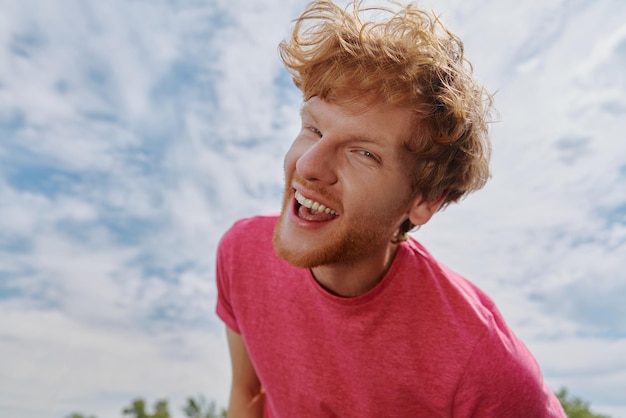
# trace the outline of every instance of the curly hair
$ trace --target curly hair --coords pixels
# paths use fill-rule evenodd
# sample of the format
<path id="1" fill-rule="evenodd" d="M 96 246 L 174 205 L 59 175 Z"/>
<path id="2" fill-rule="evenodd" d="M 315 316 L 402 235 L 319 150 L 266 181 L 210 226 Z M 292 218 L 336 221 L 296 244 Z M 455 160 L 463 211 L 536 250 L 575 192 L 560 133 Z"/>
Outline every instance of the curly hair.
<path id="1" fill-rule="evenodd" d="M 290 39 L 281 42 L 279 48 L 280 56 L 293 78 L 295 84 L 303 93 L 305 101 L 315 96 L 330 100 L 336 93 L 347 92 L 352 98 L 371 97 L 410 109 L 415 114 L 413 131 L 404 144 L 406 159 L 412 162 L 411 183 L 413 192 L 432 202 L 445 196 L 441 208 L 458 201 L 467 194 L 483 187 L 489 177 L 490 144 L 487 126 L 492 98 L 472 76 L 472 64 L 465 58 L 463 42 L 445 27 L 436 15 L 422 10 L 413 4 L 403 5 L 391 0 L 390 7 L 365 7 L 362 0 L 353 0 L 344 10 L 328 0 L 313 0 L 297 20 Z M 400 235 L 404 238 L 413 225 L 407 222 L 401 227 Z"/>

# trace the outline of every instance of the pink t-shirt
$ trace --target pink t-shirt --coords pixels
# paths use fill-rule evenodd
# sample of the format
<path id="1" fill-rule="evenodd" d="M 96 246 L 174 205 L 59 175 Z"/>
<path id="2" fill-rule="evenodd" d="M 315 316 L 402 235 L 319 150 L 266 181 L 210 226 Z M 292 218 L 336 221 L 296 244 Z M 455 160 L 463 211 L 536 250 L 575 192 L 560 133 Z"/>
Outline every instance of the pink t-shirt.
<path id="1" fill-rule="evenodd" d="M 359 297 L 343 298 L 329 294 L 315 280 L 309 270 L 294 267 L 276 256 L 271 241 L 276 216 L 241 219 L 224 235 L 218 249 L 217 268 L 218 299 L 217 314 L 234 331 L 242 335 L 258 376 L 266 392 L 266 417 L 278 418 L 333 417 L 345 418 L 416 417 L 491 417 L 522 418 L 565 417 L 557 399 L 544 385 L 538 365 L 528 350 L 507 326 L 491 300 L 472 284 L 439 263 L 414 239 L 402 244 L 388 273 L 374 289 Z"/>

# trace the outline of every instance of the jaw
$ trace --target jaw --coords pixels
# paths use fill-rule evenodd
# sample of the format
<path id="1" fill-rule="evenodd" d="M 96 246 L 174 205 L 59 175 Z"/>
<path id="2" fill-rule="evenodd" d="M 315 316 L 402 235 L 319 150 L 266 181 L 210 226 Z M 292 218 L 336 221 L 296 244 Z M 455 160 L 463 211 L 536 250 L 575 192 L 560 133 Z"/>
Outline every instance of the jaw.
<path id="1" fill-rule="evenodd" d="M 273 243 L 277 255 L 295 266 L 309 268 L 325 265 L 354 265 L 380 258 L 387 258 L 388 249 L 397 226 L 394 219 L 384 216 L 376 216 L 364 207 L 365 211 L 351 210 L 347 215 L 341 202 L 314 189 L 306 189 L 296 182 L 295 187 L 287 187 L 283 202 L 283 209 L 274 230 Z M 333 206 L 333 216 L 311 213 L 311 203 L 302 198 L 319 200 L 318 204 L 328 204 Z M 296 198 L 296 190 L 301 195 Z"/>
<path id="2" fill-rule="evenodd" d="M 381 239 L 381 235 L 368 235 L 366 227 L 359 232 L 358 228 L 349 228 L 350 222 L 337 218 L 322 222 L 312 222 L 298 217 L 298 206 L 294 204 L 281 214 L 274 231 L 273 244 L 277 255 L 293 266 L 310 270 L 317 281 L 328 291 L 339 296 L 348 297 L 359 295 L 374 287 L 378 283 L 390 266 L 397 248 L 390 240 Z"/>
<path id="3" fill-rule="evenodd" d="M 311 215 L 306 207 L 297 202 L 292 193 L 291 198 L 286 198 L 285 203 L 274 230 L 273 239 L 274 248 L 278 256 L 297 267 L 310 268 L 325 263 L 328 257 L 328 243 L 333 241 L 339 227 L 339 216 L 328 217 L 328 215 L 320 216 Z"/>

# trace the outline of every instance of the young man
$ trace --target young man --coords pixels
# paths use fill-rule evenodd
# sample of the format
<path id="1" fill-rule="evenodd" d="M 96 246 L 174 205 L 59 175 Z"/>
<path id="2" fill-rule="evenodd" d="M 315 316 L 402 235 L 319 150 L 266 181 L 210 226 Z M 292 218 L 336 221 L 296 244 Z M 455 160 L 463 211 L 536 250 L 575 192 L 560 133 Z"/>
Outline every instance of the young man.
<path id="1" fill-rule="evenodd" d="M 315 0 L 297 21 L 291 39 L 281 44 L 281 56 L 303 95 L 302 128 L 285 157 L 285 192 L 281 215 L 240 220 L 225 234 L 219 246 L 217 264 L 218 301 L 217 312 L 226 324 L 233 371 L 229 416 L 291 418 L 314 417 L 533 417 L 565 417 L 557 400 L 545 386 L 534 358 L 507 326 L 491 300 L 476 287 L 435 260 L 415 239 L 406 237 L 409 230 L 426 223 L 436 211 L 484 185 L 488 175 L 489 143 L 485 124 L 490 98 L 472 78 L 461 41 L 442 26 L 438 19 L 410 5 L 394 10 L 363 10 L 360 0 L 343 10 L 329 1 Z M 375 23 L 362 21 L 363 15 L 388 17 Z"/>

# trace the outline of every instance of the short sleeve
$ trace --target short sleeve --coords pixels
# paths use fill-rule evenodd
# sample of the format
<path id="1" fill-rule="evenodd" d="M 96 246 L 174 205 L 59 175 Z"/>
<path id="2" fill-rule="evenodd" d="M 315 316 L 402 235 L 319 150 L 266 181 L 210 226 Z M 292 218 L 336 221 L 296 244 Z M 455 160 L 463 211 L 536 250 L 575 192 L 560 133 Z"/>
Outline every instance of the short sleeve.
<path id="1" fill-rule="evenodd" d="M 494 308 L 493 327 L 488 329 L 477 343 L 469 360 L 456 392 L 453 407 L 453 417 L 458 418 L 466 417 L 549 418 L 566 418 L 564 412 L 557 398 L 545 385 L 538 365 L 532 355 L 521 341 L 508 330 L 499 314 Z"/>
<path id="2" fill-rule="evenodd" d="M 235 251 L 232 244 L 233 238 L 229 230 L 221 240 L 218 246 L 216 261 L 216 282 L 218 293 L 216 311 L 218 316 L 229 328 L 238 333 L 241 333 L 233 307 L 231 302 L 232 298 L 231 291 L 232 269 L 232 251 Z"/>

